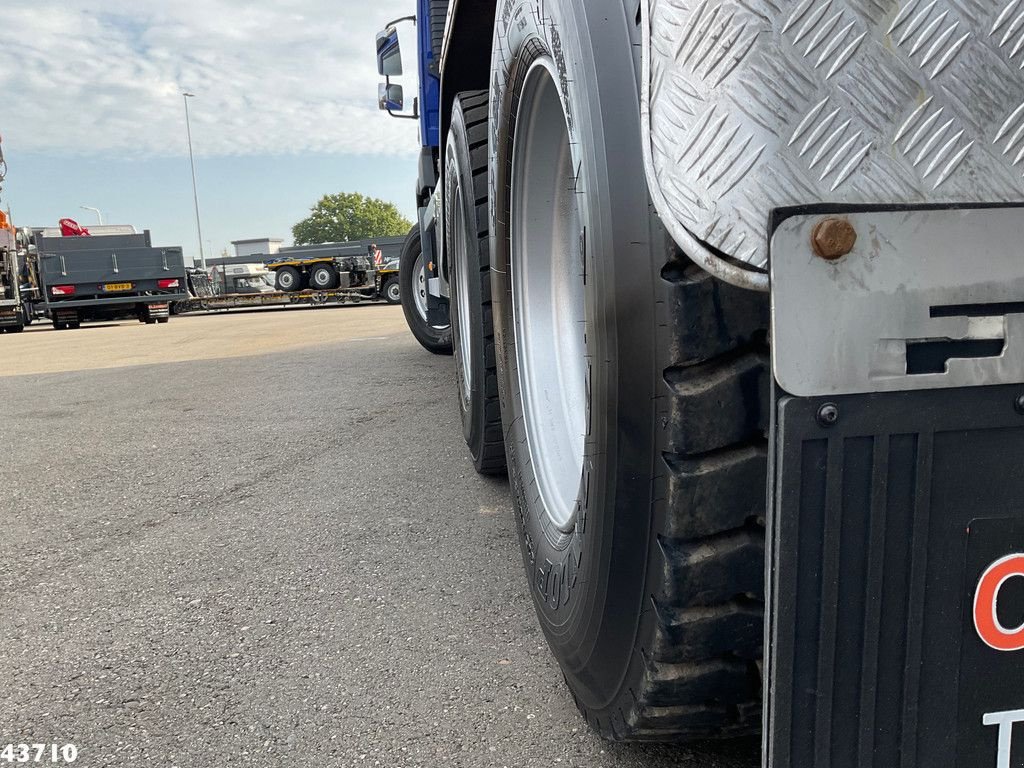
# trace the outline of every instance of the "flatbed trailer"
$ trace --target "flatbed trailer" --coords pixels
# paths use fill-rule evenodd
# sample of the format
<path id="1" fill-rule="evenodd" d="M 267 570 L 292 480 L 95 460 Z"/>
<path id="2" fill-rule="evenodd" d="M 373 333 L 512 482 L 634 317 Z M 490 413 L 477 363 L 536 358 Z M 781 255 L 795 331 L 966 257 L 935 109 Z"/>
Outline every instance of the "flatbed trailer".
<path id="1" fill-rule="evenodd" d="M 340 289 L 321 291 L 282 292 L 225 295 L 189 298 L 175 303 L 175 314 L 194 312 L 277 306 L 322 306 L 330 304 L 357 303 L 379 299 L 374 287 L 364 287 L 358 288 Z"/>

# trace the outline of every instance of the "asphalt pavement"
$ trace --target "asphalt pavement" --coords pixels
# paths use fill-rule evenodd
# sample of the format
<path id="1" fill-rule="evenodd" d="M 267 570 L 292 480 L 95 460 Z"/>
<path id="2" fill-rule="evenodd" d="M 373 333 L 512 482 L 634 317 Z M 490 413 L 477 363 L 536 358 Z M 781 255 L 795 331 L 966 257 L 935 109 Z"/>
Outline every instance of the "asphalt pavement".
<path id="1" fill-rule="evenodd" d="M 5 450 L 0 479 L 0 743 L 73 743 L 79 751 L 75 766 L 533 766 L 692 766 L 702 768 L 757 765 L 756 746 L 749 743 L 699 748 L 607 744 L 589 732 L 577 714 L 535 621 L 522 570 L 506 482 L 478 477 L 466 456 L 456 410 L 452 360 L 426 354 L 403 328 L 398 307 L 347 307 L 172 319 L 168 327 L 119 324 L 62 332 L 40 329 L 0 339 L 0 369 L 22 373 L 0 379 L 0 428 Z"/>

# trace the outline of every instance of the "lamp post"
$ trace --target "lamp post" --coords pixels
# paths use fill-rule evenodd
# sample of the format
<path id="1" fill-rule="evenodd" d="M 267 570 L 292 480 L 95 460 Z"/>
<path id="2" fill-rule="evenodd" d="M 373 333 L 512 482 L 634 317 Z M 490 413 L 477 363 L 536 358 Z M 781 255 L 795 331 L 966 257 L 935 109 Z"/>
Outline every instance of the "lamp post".
<path id="1" fill-rule="evenodd" d="M 93 212 L 97 215 L 98 219 L 98 223 L 101 227 L 104 223 L 102 212 L 98 208 L 84 205 L 80 205 L 80 209 L 88 210 Z"/>
<path id="2" fill-rule="evenodd" d="M 191 135 L 188 99 L 194 97 L 194 94 L 187 92 L 183 92 L 183 97 L 185 109 L 186 127 L 191 168 L 194 201 L 200 256 L 201 266 L 204 272 L 207 268 L 203 244 L 197 188 L 195 165 L 194 158 Z"/>

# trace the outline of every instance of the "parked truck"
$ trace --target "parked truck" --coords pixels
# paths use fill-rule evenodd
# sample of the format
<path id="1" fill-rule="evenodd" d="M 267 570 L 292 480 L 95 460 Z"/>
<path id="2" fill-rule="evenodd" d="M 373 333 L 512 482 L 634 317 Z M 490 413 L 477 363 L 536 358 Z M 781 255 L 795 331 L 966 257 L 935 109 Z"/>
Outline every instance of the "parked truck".
<path id="1" fill-rule="evenodd" d="M 152 247 L 150 232 L 86 236 L 49 236 L 39 229 L 34 235 L 35 260 L 47 316 L 57 330 L 80 327 L 81 322 L 135 317 L 144 323 L 164 323 L 168 321 L 170 303 L 186 298 L 186 276 L 181 247 Z"/>
<path id="2" fill-rule="evenodd" d="M 21 332 L 26 324 L 26 311 L 21 292 L 21 263 L 17 241 L 17 234 L 6 215 L 0 210 L 0 332 Z"/>
<path id="3" fill-rule="evenodd" d="M 415 24 L 420 132 L 419 223 L 409 236 L 401 266 L 402 296 L 414 335 L 432 352 L 455 352 L 458 406 L 472 462 L 480 472 L 509 475 L 523 561 L 540 624 L 583 716 L 598 733 L 617 740 L 693 739 L 763 732 L 764 764 L 778 768 L 1020 766 L 1024 703 L 1024 273 L 1024 12 L 1017 0 L 824 0 L 731 2 L 727 0 L 418 0 Z M 381 106 L 396 114 L 404 108 L 402 47 L 395 22 L 377 36 Z"/>
<path id="4" fill-rule="evenodd" d="M 25 325 L 25 309 L 21 298 L 20 277 L 21 272 L 17 237 L 17 233 L 10 219 L 10 215 L 0 208 L 0 332 L 21 332 Z M 7 168 L 3 153 L 2 144 L 0 144 L 0 187 L 6 175 Z"/>

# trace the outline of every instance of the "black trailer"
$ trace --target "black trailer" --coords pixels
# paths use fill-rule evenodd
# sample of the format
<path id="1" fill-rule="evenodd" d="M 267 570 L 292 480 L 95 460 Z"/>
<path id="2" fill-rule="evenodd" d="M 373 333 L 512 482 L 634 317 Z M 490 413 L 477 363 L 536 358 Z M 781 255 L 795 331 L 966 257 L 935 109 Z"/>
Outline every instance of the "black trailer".
<path id="1" fill-rule="evenodd" d="M 75 328 L 85 321 L 119 319 L 134 317 L 145 323 L 168 322 L 170 303 L 187 298 L 185 267 L 181 247 L 152 247 L 150 232 L 139 234 L 124 234 L 83 237 L 48 237 L 37 231 L 35 238 L 37 267 L 45 300 L 45 310 L 55 329 Z"/>

